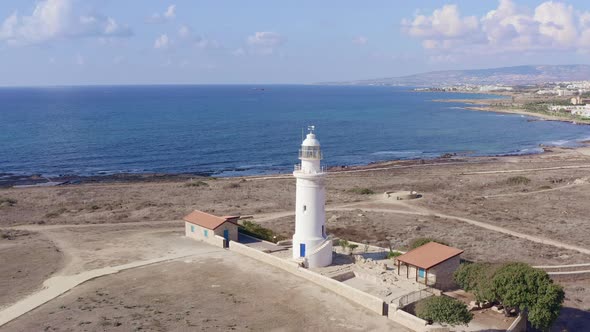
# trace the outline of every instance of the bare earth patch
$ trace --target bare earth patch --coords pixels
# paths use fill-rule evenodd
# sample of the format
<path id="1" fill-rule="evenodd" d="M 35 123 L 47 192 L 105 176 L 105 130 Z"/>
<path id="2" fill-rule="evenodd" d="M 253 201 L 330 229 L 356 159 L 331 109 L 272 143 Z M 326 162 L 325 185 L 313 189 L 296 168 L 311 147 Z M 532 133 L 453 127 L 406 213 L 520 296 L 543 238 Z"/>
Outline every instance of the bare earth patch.
<path id="1" fill-rule="evenodd" d="M 4 326 L 2 331 L 75 331 L 79 330 L 96 331 L 175 331 L 198 330 L 276 331 L 327 330 L 358 331 L 405 331 L 405 329 L 383 317 L 376 316 L 365 309 L 315 285 L 282 271 L 230 252 L 218 250 L 218 253 L 203 256 L 184 262 L 172 262 L 128 271 L 91 281 Z"/>
<path id="2" fill-rule="evenodd" d="M 23 231 L 17 231 L 4 229 L 0 229 L 0 309 L 19 299 L 40 289 L 44 281 L 63 266 L 63 255 L 55 245 L 45 237 L 38 233 Z"/>

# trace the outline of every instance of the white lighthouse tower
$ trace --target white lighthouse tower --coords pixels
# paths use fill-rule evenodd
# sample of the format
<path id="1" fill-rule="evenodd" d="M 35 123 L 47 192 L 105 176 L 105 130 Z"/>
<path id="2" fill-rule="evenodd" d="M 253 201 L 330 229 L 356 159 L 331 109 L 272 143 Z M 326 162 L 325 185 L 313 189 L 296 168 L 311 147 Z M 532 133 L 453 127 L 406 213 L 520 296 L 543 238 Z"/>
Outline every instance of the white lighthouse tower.
<path id="1" fill-rule="evenodd" d="M 332 261 L 332 241 L 326 236 L 325 221 L 325 181 L 326 173 L 325 168 L 321 166 L 322 153 L 320 149 L 320 144 L 314 133 L 314 126 L 309 126 L 309 132 L 303 141 L 299 153 L 300 164 L 295 166 L 294 176 L 297 180 L 296 187 L 296 222 L 295 233 L 293 237 L 293 258 L 297 260 L 303 259 L 308 267 L 321 267 L 330 265 Z"/>

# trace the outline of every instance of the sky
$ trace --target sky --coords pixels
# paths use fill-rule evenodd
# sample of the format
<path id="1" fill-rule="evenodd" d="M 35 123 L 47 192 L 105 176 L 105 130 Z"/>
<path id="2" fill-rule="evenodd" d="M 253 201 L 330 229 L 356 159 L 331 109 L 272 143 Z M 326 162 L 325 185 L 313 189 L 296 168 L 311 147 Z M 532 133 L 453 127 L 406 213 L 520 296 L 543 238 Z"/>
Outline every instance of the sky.
<path id="1" fill-rule="evenodd" d="M 337 0 L 302 0 L 296 1 L 264 0 L 233 1 L 227 0 L 1 0 L 0 5 L 0 86 L 90 85 L 97 84 L 232 84 L 307 83 L 392 77 L 436 70 L 484 68 L 532 64 L 590 64 L 590 0 L 550 1 L 503 0 L 429 1 L 377 0 L 369 1 Z"/>

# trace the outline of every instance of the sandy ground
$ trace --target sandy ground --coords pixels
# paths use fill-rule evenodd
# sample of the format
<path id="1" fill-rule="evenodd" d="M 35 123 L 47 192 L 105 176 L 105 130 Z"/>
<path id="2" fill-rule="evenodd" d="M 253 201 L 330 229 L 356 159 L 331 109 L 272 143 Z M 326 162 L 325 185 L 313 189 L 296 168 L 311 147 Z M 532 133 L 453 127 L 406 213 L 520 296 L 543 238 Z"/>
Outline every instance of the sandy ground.
<path id="1" fill-rule="evenodd" d="M 440 213 L 450 216 L 467 218 L 495 226 L 590 249 L 588 218 L 590 193 L 588 174 L 590 170 L 590 149 L 554 149 L 550 152 L 531 156 L 472 158 L 458 157 L 432 162 L 390 162 L 362 168 L 348 167 L 346 171 L 331 173 L 328 180 L 328 232 L 353 241 L 380 244 L 389 240 L 402 249 L 414 238 L 425 236 L 438 238 L 465 250 L 464 258 L 476 261 L 522 261 L 532 264 L 552 265 L 590 262 L 590 256 L 578 252 L 541 244 L 469 224 L 453 218 L 438 218 L 428 214 Z M 55 273 L 65 275 L 162 256 L 179 250 L 171 236 L 180 236 L 181 224 L 174 222 L 195 208 L 222 215 L 252 215 L 267 226 L 286 236 L 293 232 L 294 179 L 288 176 L 276 178 L 210 179 L 201 184 L 184 180 L 142 183 L 85 184 L 42 188 L 0 189 L 0 199 L 10 198 L 11 204 L 0 204 L 0 229 L 20 225 L 20 229 L 35 232 L 10 240 L 1 238 L 0 308 L 39 288 L 43 280 Z M 564 315 L 579 317 L 590 307 L 590 299 L 575 287 L 587 288 L 586 280 L 568 282 L 566 289 L 568 300 Z M 135 278 L 151 274 L 157 266 L 124 272 L 83 285 L 87 297 L 101 287 L 120 287 L 107 281 L 121 275 L 131 275 Z M 424 198 L 400 204 L 380 201 L 381 192 L 416 189 Z M 80 324 L 79 320 L 60 312 L 54 320 L 49 315 L 52 328 L 61 320 L 67 324 Z M 166 284 L 155 277 L 145 282 L 162 291 L 164 297 L 180 291 L 157 286 Z M 407 213 L 355 211 L 355 204 L 364 208 L 400 210 Z M 25 317 L 14 322 L 35 330 L 35 320 Z M 204 269 L 186 271 L 187 279 L 198 280 Z M 354 188 L 370 188 L 376 195 L 363 195 L 353 192 Z M 116 297 L 111 302 L 118 303 L 123 288 L 106 292 Z M 516 176 L 526 177 L 526 183 L 512 184 L 509 179 Z M 219 274 L 232 274 L 232 268 L 218 266 Z M 248 297 L 248 290 L 242 288 L 231 294 Z M 42 311 L 54 305 L 51 301 L 37 311 Z M 277 317 L 286 317 L 287 313 L 276 311 Z M 177 275 L 175 263 L 169 274 Z M 176 325 L 165 325 L 169 329 L 182 328 Z M 59 301 L 78 291 L 77 287 Z M 567 323 L 576 327 L 577 318 Z M 111 320 L 118 314 L 103 315 Z M 165 315 L 177 313 L 160 309 Z M 426 215 L 411 215 L 406 212 L 418 212 Z M 190 322 L 199 321 L 190 313 Z M 337 210 L 343 206 L 349 206 L 347 211 Z"/>
<path id="2" fill-rule="evenodd" d="M 404 331 L 400 326 L 313 284 L 298 278 L 288 273 L 234 253 L 186 239 L 176 239 L 176 243 L 189 241 L 191 246 L 202 247 L 201 253 L 181 261 L 166 263 L 125 271 L 88 282 L 43 306 L 5 325 L 0 331 L 181 331 L 192 330 L 225 331 L 229 330 L 248 331 L 298 331 L 302 330 L 383 331 L 393 330 Z M 173 235 L 166 235 L 170 241 Z"/>
<path id="3" fill-rule="evenodd" d="M 40 289 L 43 282 L 62 267 L 64 259 L 61 252 L 50 240 L 38 233 L 32 232 L 5 231 L 0 233 L 7 236 L 0 238 L 0 309 L 6 304 L 13 302 L 23 297 Z"/>

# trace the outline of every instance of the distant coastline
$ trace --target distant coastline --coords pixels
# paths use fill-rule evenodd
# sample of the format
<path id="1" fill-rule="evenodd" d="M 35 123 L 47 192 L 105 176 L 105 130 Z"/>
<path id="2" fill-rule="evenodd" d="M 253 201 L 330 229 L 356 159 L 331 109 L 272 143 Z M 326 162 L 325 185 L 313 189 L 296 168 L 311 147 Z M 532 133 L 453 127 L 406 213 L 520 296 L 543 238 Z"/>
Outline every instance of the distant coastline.
<path id="1" fill-rule="evenodd" d="M 452 103 L 463 103 L 471 105 L 479 105 L 477 106 L 467 106 L 462 108 L 468 110 L 508 114 L 523 115 L 538 118 L 547 121 L 556 121 L 584 125 L 590 125 L 590 120 L 584 119 L 575 119 L 567 116 L 553 115 L 543 113 L 533 112 L 518 108 L 511 108 L 500 106 L 494 104 L 498 100 L 488 99 L 434 99 L 435 102 Z"/>

